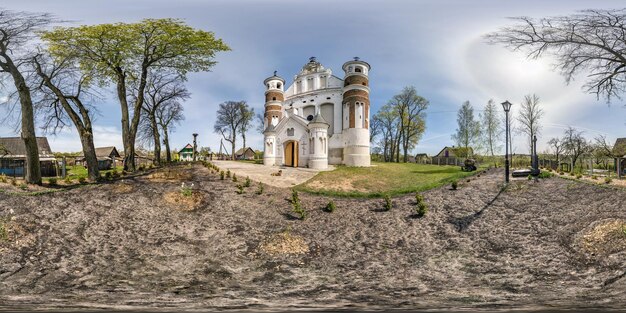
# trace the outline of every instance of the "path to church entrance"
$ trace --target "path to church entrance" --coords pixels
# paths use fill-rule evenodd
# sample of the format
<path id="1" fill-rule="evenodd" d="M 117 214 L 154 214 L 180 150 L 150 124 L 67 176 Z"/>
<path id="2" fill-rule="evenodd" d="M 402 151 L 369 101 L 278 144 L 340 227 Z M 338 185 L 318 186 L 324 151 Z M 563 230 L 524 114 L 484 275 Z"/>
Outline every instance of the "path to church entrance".
<path id="1" fill-rule="evenodd" d="M 299 168 L 272 166 L 266 166 L 259 164 L 254 164 L 245 162 L 231 161 L 212 161 L 220 168 L 224 170 L 229 170 L 237 175 L 240 181 L 244 180 L 247 175 L 251 180 L 277 187 L 288 188 L 305 182 L 316 175 L 321 170 L 317 170 L 306 168 Z M 271 173 L 276 173 L 280 170 L 282 170 L 282 176 L 272 176 Z M 330 165 L 327 170 L 333 170 L 334 166 Z"/>

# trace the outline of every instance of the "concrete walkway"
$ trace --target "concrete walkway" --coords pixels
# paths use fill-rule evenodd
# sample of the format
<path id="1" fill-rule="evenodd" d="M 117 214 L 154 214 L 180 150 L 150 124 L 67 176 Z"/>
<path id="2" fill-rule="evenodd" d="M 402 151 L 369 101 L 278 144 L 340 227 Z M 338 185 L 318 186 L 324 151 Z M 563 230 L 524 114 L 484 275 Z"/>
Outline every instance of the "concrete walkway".
<path id="1" fill-rule="evenodd" d="M 306 168 L 297 168 L 278 166 L 266 166 L 259 164 L 255 164 L 244 162 L 232 161 L 214 160 L 213 163 L 217 165 L 220 169 L 229 170 L 237 175 L 241 182 L 247 175 L 252 180 L 276 187 L 289 188 L 305 182 L 315 176 L 315 175 L 322 170 L 317 170 Z M 282 176 L 272 176 L 271 173 L 276 173 L 280 170 L 282 170 Z M 327 171 L 334 170 L 334 166 L 329 165 L 328 169 L 322 171 Z"/>

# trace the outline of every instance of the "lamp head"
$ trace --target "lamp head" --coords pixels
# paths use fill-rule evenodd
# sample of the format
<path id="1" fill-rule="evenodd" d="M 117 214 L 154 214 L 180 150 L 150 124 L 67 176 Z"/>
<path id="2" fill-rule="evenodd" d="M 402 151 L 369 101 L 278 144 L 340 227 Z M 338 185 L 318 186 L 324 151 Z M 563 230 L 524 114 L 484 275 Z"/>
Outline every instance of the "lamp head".
<path id="1" fill-rule="evenodd" d="M 505 102 L 501 103 L 505 112 L 509 112 L 512 105 L 507 99 Z"/>

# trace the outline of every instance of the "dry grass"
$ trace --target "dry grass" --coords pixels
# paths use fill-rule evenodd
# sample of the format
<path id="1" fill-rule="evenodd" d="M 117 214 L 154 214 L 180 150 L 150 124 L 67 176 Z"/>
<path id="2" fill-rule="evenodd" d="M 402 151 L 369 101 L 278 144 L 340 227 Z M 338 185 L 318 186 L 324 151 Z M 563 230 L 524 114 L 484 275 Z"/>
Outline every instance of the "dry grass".
<path id="1" fill-rule="evenodd" d="M 190 169 L 177 167 L 178 168 L 166 168 L 162 170 L 158 171 L 147 176 L 148 180 L 157 182 L 172 181 L 187 181 L 192 180 L 193 176 Z"/>
<path id="2" fill-rule="evenodd" d="M 115 184 L 111 186 L 112 191 L 116 193 L 129 193 L 133 191 L 134 189 L 134 187 L 132 185 L 124 183 L 119 183 L 121 184 Z"/>
<path id="3" fill-rule="evenodd" d="M 9 249 L 18 249 L 23 247 L 30 246 L 35 243 L 35 237 L 33 234 L 29 233 L 27 229 L 14 220 L 5 218 L 6 219 L 0 219 L 0 254 Z"/>
<path id="4" fill-rule="evenodd" d="M 296 255 L 305 254 L 309 252 L 309 247 L 303 238 L 292 234 L 288 230 L 280 233 L 273 235 L 263 242 L 259 247 L 260 251 L 270 255 Z"/>
<path id="5" fill-rule="evenodd" d="M 175 206 L 175 208 L 181 211 L 192 211 L 198 209 L 202 203 L 204 198 L 201 193 L 197 192 L 193 192 L 192 194 L 188 196 L 184 195 L 180 192 L 169 192 L 164 194 L 164 200 L 168 203 Z"/>
<path id="6" fill-rule="evenodd" d="M 626 250 L 626 221 L 622 220 L 615 220 L 603 223 L 596 226 L 591 230 L 584 234 L 582 238 L 583 247 L 590 253 L 603 254 L 610 254 Z"/>

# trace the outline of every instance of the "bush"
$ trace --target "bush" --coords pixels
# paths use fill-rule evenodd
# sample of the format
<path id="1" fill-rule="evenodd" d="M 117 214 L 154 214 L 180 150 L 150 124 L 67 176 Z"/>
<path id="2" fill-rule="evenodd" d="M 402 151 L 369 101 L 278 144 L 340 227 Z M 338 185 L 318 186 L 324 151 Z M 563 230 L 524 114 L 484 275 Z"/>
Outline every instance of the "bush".
<path id="1" fill-rule="evenodd" d="M 27 190 L 28 189 L 28 185 L 25 183 L 21 183 L 19 186 L 19 188 L 23 190 Z"/>
<path id="2" fill-rule="evenodd" d="M 226 172 L 222 171 L 220 173 L 220 179 L 223 180 L 225 179 L 225 173 Z"/>
<path id="3" fill-rule="evenodd" d="M 1 174 L 0 175 L 0 182 L 5 183 L 7 183 L 7 176 L 3 173 Z"/>
<path id="4" fill-rule="evenodd" d="M 581 179 L 582 177 L 582 175 L 580 174 L 576 174 L 576 179 Z"/>
<path id="5" fill-rule="evenodd" d="M 51 178 L 49 178 L 48 181 L 48 185 L 52 186 L 56 186 L 57 184 L 57 179 L 53 177 Z"/>
<path id="6" fill-rule="evenodd" d="M 106 171 L 104 175 L 105 179 L 110 180 L 112 179 L 112 173 L 110 171 Z"/>
<path id="7" fill-rule="evenodd" d="M 180 191 L 183 196 L 188 197 L 192 196 L 194 184 L 192 183 L 191 185 L 187 185 L 183 182 L 181 185 L 181 189 Z"/>
<path id="8" fill-rule="evenodd" d="M 532 175 L 528 175 L 527 178 L 528 180 L 532 180 L 533 176 Z"/>
<path id="9" fill-rule="evenodd" d="M 236 187 L 237 187 L 237 191 L 235 191 L 239 194 L 243 194 L 244 192 L 244 186 L 241 184 L 237 184 Z"/>
<path id="10" fill-rule="evenodd" d="M 605 179 L 605 183 L 608 184 L 609 184 L 613 181 L 612 180 L 610 177 L 606 177 Z"/>
<path id="11" fill-rule="evenodd" d="M 388 194 L 385 194 L 383 198 L 384 200 L 384 210 L 386 211 L 390 211 L 392 209 L 393 205 L 391 198 Z"/>
<path id="12" fill-rule="evenodd" d="M 80 184 L 84 184 L 86 181 L 85 177 L 80 177 L 79 176 L 78 181 Z"/>
<path id="13" fill-rule="evenodd" d="M 12 178 L 11 181 L 11 185 L 16 186 L 17 186 L 17 180 L 14 178 Z"/>
<path id="14" fill-rule="evenodd" d="M 230 178 L 231 177 L 231 173 L 230 170 L 227 170 L 226 175 L 227 178 Z"/>
<path id="15" fill-rule="evenodd" d="M 416 193 L 415 197 L 416 199 L 416 213 L 418 217 L 422 217 L 425 216 L 428 210 L 428 208 L 424 201 L 424 200 L 423 196 L 419 193 Z"/>
<path id="16" fill-rule="evenodd" d="M 232 176 L 232 180 L 233 182 L 237 182 L 238 180 L 236 176 L 236 174 L 233 174 Z"/>
<path id="17" fill-rule="evenodd" d="M 65 179 L 64 177 L 64 182 L 67 186 L 68 185 L 72 183 L 72 181 L 69 175 L 66 175 Z"/>
<path id="18" fill-rule="evenodd" d="M 297 216 L 298 214 L 299 219 L 302 220 L 306 219 L 307 215 L 307 213 L 302 206 L 301 201 L 300 201 L 298 192 L 294 189 L 292 192 L 292 201 L 293 211 Z"/>
<path id="19" fill-rule="evenodd" d="M 251 179 L 248 177 L 247 176 L 244 184 L 244 187 L 250 187 L 251 185 Z"/>
<path id="20" fill-rule="evenodd" d="M 453 180 L 451 183 L 451 186 L 452 190 L 457 190 L 458 186 L 458 182 L 457 180 Z"/>
<path id="21" fill-rule="evenodd" d="M 335 211 L 336 210 L 336 206 L 333 200 L 330 200 L 326 206 L 325 206 L 324 210 L 327 212 L 331 213 Z"/>
<path id="22" fill-rule="evenodd" d="M 560 170 L 559 175 L 564 175 L 564 173 L 565 172 L 561 171 Z"/>
<path id="23" fill-rule="evenodd" d="M 596 175 L 592 175 L 592 177 L 591 177 L 593 180 L 597 180 L 598 177 Z"/>
<path id="24" fill-rule="evenodd" d="M 553 174 L 551 172 L 547 172 L 543 171 L 539 173 L 538 177 L 541 178 L 548 178 L 553 177 Z"/>
<path id="25" fill-rule="evenodd" d="M 259 182 L 258 188 L 256 192 L 257 195 L 259 195 L 263 194 L 264 190 L 264 187 L 263 183 L 261 183 Z"/>

